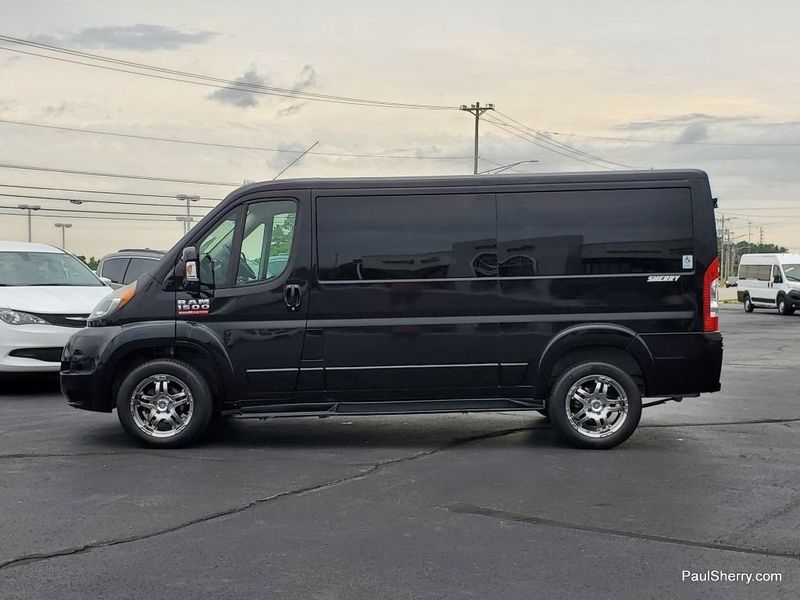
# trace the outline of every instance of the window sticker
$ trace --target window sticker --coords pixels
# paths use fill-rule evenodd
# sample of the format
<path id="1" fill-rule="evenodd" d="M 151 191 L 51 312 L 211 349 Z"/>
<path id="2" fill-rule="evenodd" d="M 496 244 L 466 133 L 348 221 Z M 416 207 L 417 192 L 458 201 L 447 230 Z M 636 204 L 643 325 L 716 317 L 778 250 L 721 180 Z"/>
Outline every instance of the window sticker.
<path id="1" fill-rule="evenodd" d="M 683 255 L 682 259 L 682 263 L 683 269 L 687 269 L 689 270 L 694 268 L 693 263 L 693 255 Z"/>

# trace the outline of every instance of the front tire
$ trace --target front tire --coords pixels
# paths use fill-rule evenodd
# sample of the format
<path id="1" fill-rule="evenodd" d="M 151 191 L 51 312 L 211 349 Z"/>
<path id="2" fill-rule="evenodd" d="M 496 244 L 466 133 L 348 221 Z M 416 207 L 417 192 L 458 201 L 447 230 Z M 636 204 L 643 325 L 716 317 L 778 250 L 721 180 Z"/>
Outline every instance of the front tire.
<path id="1" fill-rule="evenodd" d="M 749 313 L 753 312 L 755 307 L 754 306 L 749 294 L 745 296 L 743 304 L 745 312 Z"/>
<path id="2" fill-rule="evenodd" d="M 606 449 L 614 447 L 627 440 L 637 427 L 641 416 L 641 393 L 633 378 L 617 366 L 602 362 L 585 362 L 572 367 L 560 376 L 553 387 L 548 406 L 550 418 L 562 438 L 573 447 L 592 449 Z"/>
<path id="3" fill-rule="evenodd" d="M 116 404 L 119 421 L 127 433 L 146 445 L 159 448 L 173 448 L 187 445 L 199 437 L 206 429 L 213 413 L 213 399 L 208 383 L 200 372 L 187 362 L 174 359 L 159 359 L 147 362 L 137 367 L 124 378 L 117 392 Z"/>
<path id="4" fill-rule="evenodd" d="M 779 314 L 786 316 L 792 315 L 794 312 L 794 308 L 783 293 L 777 298 L 777 307 Z"/>

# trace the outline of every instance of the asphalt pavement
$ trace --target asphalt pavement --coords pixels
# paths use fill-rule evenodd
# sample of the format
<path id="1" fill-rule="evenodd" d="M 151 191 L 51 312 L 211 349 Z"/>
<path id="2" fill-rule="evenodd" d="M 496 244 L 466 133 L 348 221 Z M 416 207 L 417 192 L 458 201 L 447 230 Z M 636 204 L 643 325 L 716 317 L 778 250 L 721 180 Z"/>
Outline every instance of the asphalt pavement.
<path id="1" fill-rule="evenodd" d="M 722 392 L 646 409 L 639 429 L 625 445 L 611 451 L 577 451 L 560 443 L 546 420 L 532 413 L 234 421 L 217 422 L 205 443 L 171 452 L 144 449 L 126 437 L 114 416 L 71 410 L 59 394 L 55 377 L 2 379 L 0 392 L 0 599 L 78 598 L 215 599 L 445 599 L 758 598 L 800 598 L 800 385 L 800 315 L 781 317 L 775 310 L 745 314 L 737 304 L 720 311 L 725 344 Z M 781 581 L 756 582 L 762 573 L 779 574 Z M 715 575 L 730 581 L 690 581 Z"/>

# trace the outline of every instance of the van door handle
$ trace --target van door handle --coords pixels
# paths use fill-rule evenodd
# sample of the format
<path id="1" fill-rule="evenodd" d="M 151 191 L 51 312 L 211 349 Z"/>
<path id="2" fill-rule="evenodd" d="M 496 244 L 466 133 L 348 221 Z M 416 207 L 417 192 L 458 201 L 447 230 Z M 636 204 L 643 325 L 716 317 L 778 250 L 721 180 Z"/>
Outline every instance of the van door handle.
<path id="1" fill-rule="evenodd" d="M 297 284 L 286 284 L 284 292 L 284 302 L 287 308 L 291 311 L 297 311 L 300 307 L 302 299 L 301 286 Z"/>

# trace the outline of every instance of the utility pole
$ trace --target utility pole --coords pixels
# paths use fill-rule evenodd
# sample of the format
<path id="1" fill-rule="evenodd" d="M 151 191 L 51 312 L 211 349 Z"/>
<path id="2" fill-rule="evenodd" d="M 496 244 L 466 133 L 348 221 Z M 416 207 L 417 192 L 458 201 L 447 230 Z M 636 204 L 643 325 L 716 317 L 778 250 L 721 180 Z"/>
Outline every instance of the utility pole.
<path id="1" fill-rule="evenodd" d="M 186 201 L 186 213 L 185 217 L 179 218 L 184 224 L 184 234 L 188 233 L 191 227 L 191 223 L 193 220 L 191 216 L 190 209 L 190 203 L 199 201 L 200 197 L 196 195 L 177 194 L 175 198 L 179 201 Z"/>
<path id="2" fill-rule="evenodd" d="M 751 225 L 752 225 L 751 221 L 748 221 L 748 253 L 752 253 L 751 234 Z"/>
<path id="3" fill-rule="evenodd" d="M 475 116 L 474 147 L 473 174 L 478 174 L 478 161 L 479 139 L 479 119 L 484 113 L 490 110 L 494 110 L 494 104 L 490 103 L 482 107 L 478 101 L 468 107 L 467 105 L 461 105 L 460 110 L 468 112 Z"/>
<path id="4" fill-rule="evenodd" d="M 42 209 L 40 205 L 19 204 L 17 208 L 23 210 L 27 210 L 28 222 L 28 242 L 32 242 L 32 211 L 38 210 Z"/>
<path id="5" fill-rule="evenodd" d="M 759 234 L 759 245 L 762 246 L 763 246 L 763 227 L 762 225 L 759 229 L 760 233 Z"/>
<path id="6" fill-rule="evenodd" d="M 721 257 L 720 272 L 723 279 L 726 277 L 726 268 L 727 264 L 726 255 L 725 232 L 725 217 L 724 213 L 721 213 L 721 222 L 720 233 L 718 237 L 722 239 Z"/>
<path id="7" fill-rule="evenodd" d="M 62 238 L 61 248 L 66 251 L 65 238 L 65 230 L 72 227 L 72 223 L 56 223 L 53 225 L 57 228 L 61 229 L 61 240 Z"/>

